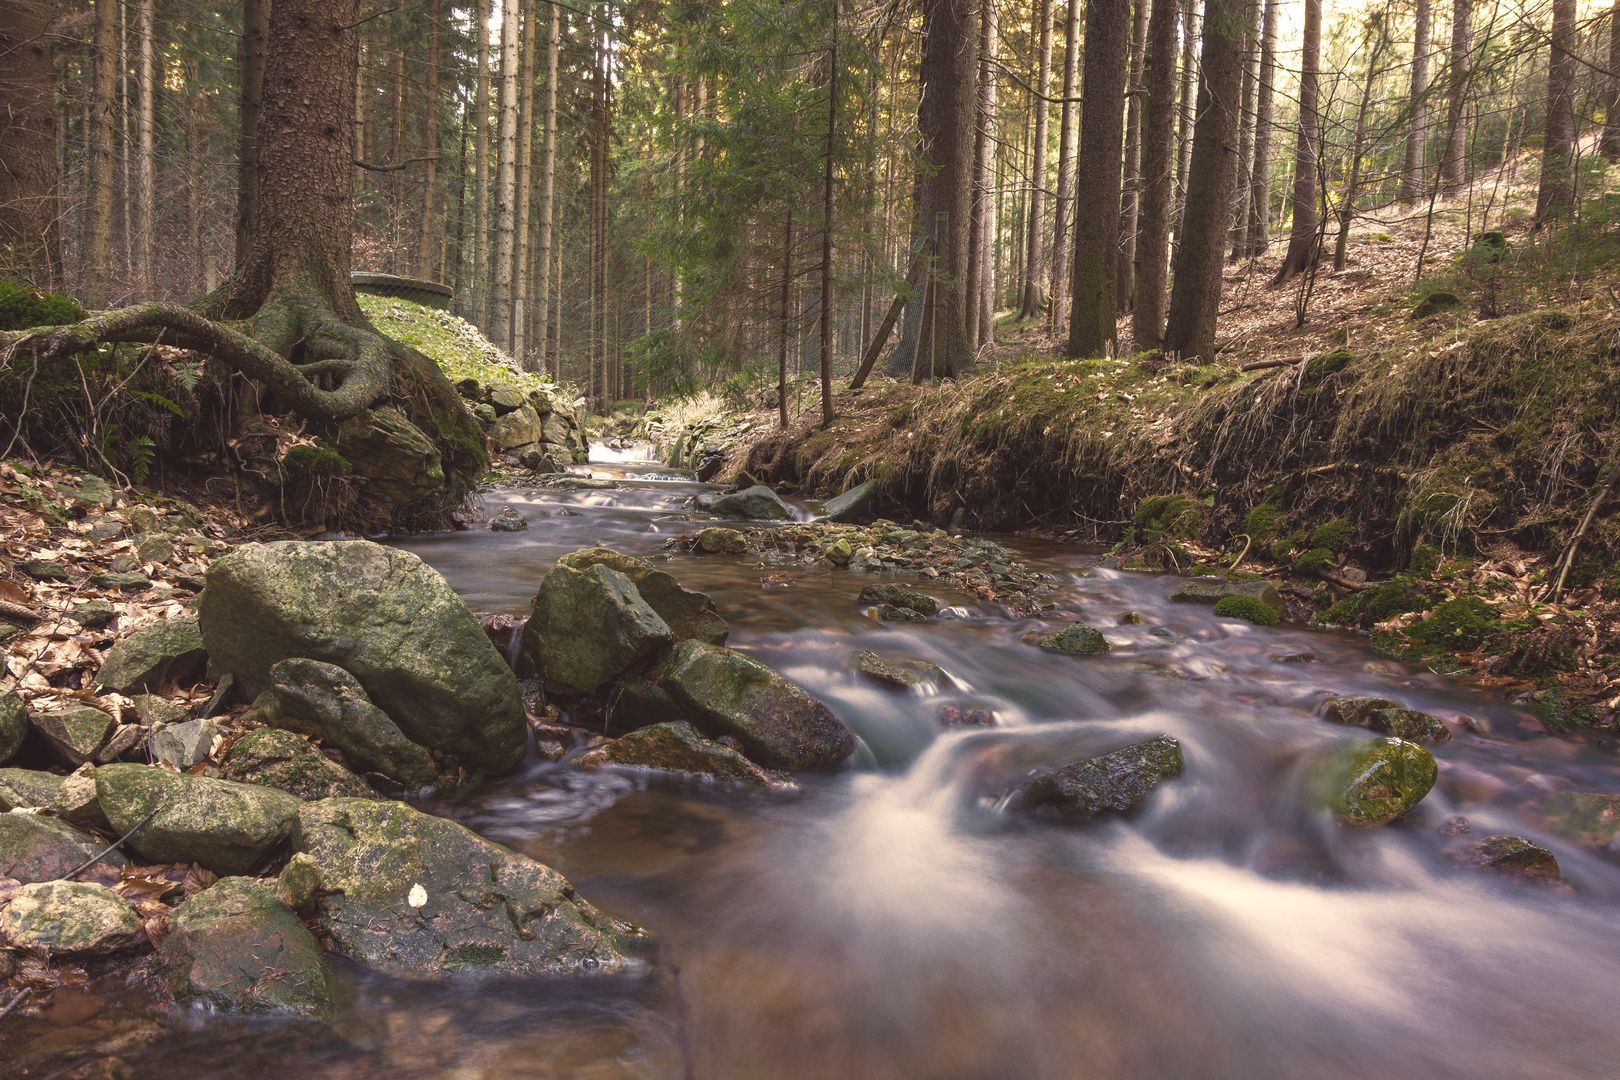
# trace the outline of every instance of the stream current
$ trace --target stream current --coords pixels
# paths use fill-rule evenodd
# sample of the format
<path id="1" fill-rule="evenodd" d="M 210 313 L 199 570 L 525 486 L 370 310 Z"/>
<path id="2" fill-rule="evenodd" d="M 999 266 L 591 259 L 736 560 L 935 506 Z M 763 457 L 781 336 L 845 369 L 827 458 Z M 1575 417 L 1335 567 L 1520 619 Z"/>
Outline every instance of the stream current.
<path id="1" fill-rule="evenodd" d="M 1104 628 L 1114 652 L 1093 658 L 1044 653 L 1019 639 L 1038 624 L 959 594 L 929 589 L 967 617 L 894 625 L 868 618 L 855 596 L 876 574 L 686 553 L 659 565 L 712 597 L 732 628 L 730 643 L 820 696 L 865 744 L 839 773 L 800 776 L 798 793 L 766 795 L 542 762 L 460 797 L 432 799 L 425 807 L 557 868 L 596 906 L 646 926 L 665 943 L 652 976 L 417 986 L 359 979 L 347 1041 L 296 1028 L 227 1033 L 203 1024 L 185 1048 L 164 1053 L 165 1076 L 313 1075 L 375 1078 L 700 1078 L 704 1080 L 1051 1080 L 1562 1078 L 1619 1076 L 1620 864 L 1548 831 L 1532 807 L 1555 791 L 1620 791 L 1620 764 L 1610 750 L 1546 732 L 1530 715 L 1440 676 L 1378 658 L 1358 636 L 1288 626 L 1261 628 L 1163 599 L 1176 579 L 1098 569 L 1080 548 L 1002 541 L 1053 581 L 1059 611 Z M 662 480 L 646 465 L 590 466 L 619 487 L 568 493 L 510 487 L 487 496 L 489 511 L 507 503 L 530 519 L 529 532 L 441 534 L 399 541 L 442 572 L 476 611 L 525 613 L 540 578 L 560 554 L 597 543 L 649 558 L 699 519 L 681 504 L 706 486 Z M 1324 698 L 1353 694 L 1389 697 L 1446 719 L 1456 739 L 1435 749 L 1440 781 L 1416 812 L 1386 828 L 1348 831 L 1309 806 L 1309 764 L 1332 746 L 1370 737 L 1314 715 Z M 1031 767 L 1108 751 L 1165 732 L 1180 740 L 1187 768 L 1132 819 L 1073 824 L 1003 813 L 986 793 Z M 1502 832 L 1533 838 L 1555 851 L 1570 886 L 1535 889 L 1461 865 L 1441 826 L 1460 814 L 1477 837 Z M 885 691 L 847 667 L 859 649 L 938 663 L 956 682 L 947 691 Z M 994 709 L 999 727 L 941 728 L 938 710 L 946 705 Z M 796 579 L 792 587 L 763 587 L 773 572 Z"/>

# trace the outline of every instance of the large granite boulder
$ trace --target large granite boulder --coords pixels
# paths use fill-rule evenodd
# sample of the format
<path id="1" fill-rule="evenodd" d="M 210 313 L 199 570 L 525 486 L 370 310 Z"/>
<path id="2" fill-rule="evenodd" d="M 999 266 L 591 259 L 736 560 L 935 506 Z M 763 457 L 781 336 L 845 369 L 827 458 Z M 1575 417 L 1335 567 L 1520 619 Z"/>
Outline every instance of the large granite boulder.
<path id="1" fill-rule="evenodd" d="M 582 693 L 592 693 L 630 669 L 659 657 L 675 639 L 670 627 L 646 601 L 625 574 L 599 563 L 581 571 L 560 563 L 544 575 L 521 635 L 525 647 L 538 659 L 547 679 Z"/>
<path id="2" fill-rule="evenodd" d="M 691 639 L 677 646 L 661 683 L 697 727 L 713 738 L 729 735 L 738 740 L 749 758 L 767 767 L 795 770 L 833 769 L 855 749 L 855 737 L 825 705 L 766 666 L 738 652 L 716 648 Z"/>
<path id="3" fill-rule="evenodd" d="M 1438 768 L 1432 754 L 1423 747 L 1399 738 L 1379 738 L 1352 746 L 1336 755 L 1329 768 L 1329 805 L 1341 822 L 1351 826 L 1368 827 L 1382 825 L 1408 812 L 1429 793 L 1437 778 Z"/>
<path id="4" fill-rule="evenodd" d="M 616 765 L 690 774 L 725 781 L 733 781 L 760 787 L 773 786 L 771 778 L 741 754 L 727 746 L 704 737 L 684 720 L 650 725 L 588 751 L 571 761 L 574 766 L 588 768 Z"/>
<path id="5" fill-rule="evenodd" d="M 521 763 L 525 747 L 525 720 L 516 678 L 468 608 L 438 573 L 412 554 L 364 541 L 246 545 L 212 563 L 199 605 L 203 637 L 213 665 L 222 673 L 233 673 L 242 692 L 253 698 L 272 687 L 270 668 L 286 658 L 306 658 L 340 666 L 356 678 L 370 699 L 416 744 L 454 756 L 470 768 L 509 770 Z"/>
<path id="6" fill-rule="evenodd" d="M 158 951 L 153 970 L 154 981 L 177 1006 L 243 1014 L 287 1014 L 331 1021 L 333 972 L 327 956 L 295 913 L 278 900 L 273 887 L 248 878 L 227 877 L 180 905 L 169 918 L 169 932 Z"/>
<path id="7" fill-rule="evenodd" d="M 396 976 L 425 976 L 462 971 L 525 975 L 624 971 L 640 965 L 625 953 L 633 941 L 646 939 L 645 930 L 609 917 L 576 895 L 566 879 L 552 869 L 480 837 L 457 823 L 424 814 L 400 802 L 333 799 L 303 805 L 293 839 L 293 850 L 309 854 L 319 866 L 322 894 L 315 905 L 322 930 L 338 953 Z"/>
<path id="8" fill-rule="evenodd" d="M 504 451 L 542 441 L 544 434 L 544 422 L 528 405 L 523 405 L 513 411 L 500 415 L 491 429 L 490 438 L 497 448 Z"/>
<path id="9" fill-rule="evenodd" d="M 157 690 L 166 684 L 193 681 L 202 675 L 207 661 L 207 655 L 195 615 L 163 620 L 138 629 L 117 641 L 107 653 L 97 680 L 106 688 L 121 694 L 135 694 Z"/>
<path id="10" fill-rule="evenodd" d="M 603 565 L 624 574 L 634 585 L 641 597 L 668 625 L 676 643 L 693 638 L 717 646 L 723 646 L 729 633 L 729 627 L 708 595 L 682 586 L 676 578 L 645 560 L 610 549 L 598 547 L 579 550 L 561 557 L 557 564 L 583 571 L 594 565 Z"/>
<path id="11" fill-rule="evenodd" d="M 351 765 L 365 772 L 377 772 L 414 791 L 434 782 L 438 773 L 429 751 L 408 739 L 394 722 L 370 701 L 360 683 L 340 666 L 294 657 L 278 663 L 271 668 L 272 688 L 257 700 L 249 715 L 263 724 L 321 740 L 341 752 Z"/>
<path id="12" fill-rule="evenodd" d="M 830 499 L 822 505 L 820 518 L 827 521 L 847 523 L 856 521 L 866 513 L 877 493 L 877 480 L 869 480 L 852 488 Z"/>
<path id="13" fill-rule="evenodd" d="M 240 782 L 281 790 L 307 801 L 336 797 L 376 798 L 380 797 L 366 782 L 324 755 L 299 734 L 274 728 L 262 728 L 249 733 L 234 743 L 226 754 L 224 764 L 229 777 Z"/>
<path id="14" fill-rule="evenodd" d="M 366 410 L 340 424 L 335 443 L 336 452 L 351 464 L 355 476 L 367 480 L 367 491 L 379 499 L 398 505 L 415 502 L 441 489 L 445 481 L 440 455 L 431 440 L 394 407 L 385 406 Z"/>
<path id="15" fill-rule="evenodd" d="M 26 705 L 20 695 L 13 690 L 0 695 L 0 764 L 4 764 L 16 755 L 28 733 L 29 727 Z"/>
<path id="16" fill-rule="evenodd" d="M 57 818 L 43 815 L 0 813 L 0 878 L 10 878 L 26 883 L 57 880 L 95 856 L 108 845 Z M 128 860 L 114 850 L 101 861 L 117 869 L 128 865 Z"/>
<path id="17" fill-rule="evenodd" d="M 63 784 L 65 778 L 50 773 L 26 769 L 9 768 L 0 770 L 0 814 L 19 807 L 26 808 L 50 806 Z"/>
<path id="18" fill-rule="evenodd" d="M 697 496 L 695 506 L 698 511 L 733 520 L 792 520 L 792 511 L 770 488 L 763 485 L 756 485 L 737 492 L 725 494 L 706 494 Z"/>
<path id="19" fill-rule="evenodd" d="M 1092 817 L 1107 814 L 1129 814 L 1142 806 L 1162 781 L 1180 776 L 1185 766 L 1177 739 L 1164 735 L 1103 755 L 1084 759 L 1057 768 L 1037 770 L 1015 787 L 1022 810 L 1050 809 L 1069 816 Z"/>
<path id="20" fill-rule="evenodd" d="M 1281 615 L 1286 613 L 1286 605 L 1275 585 L 1266 581 L 1235 582 L 1209 578 L 1192 578 L 1181 582 L 1167 593 L 1167 599 L 1172 602 L 1214 605 L 1221 600 L 1231 596 L 1246 596 L 1261 600 Z"/>
<path id="21" fill-rule="evenodd" d="M 132 947 L 142 925 L 139 915 L 127 901 L 103 885 L 76 882 L 54 881 L 23 885 L 0 912 L 0 940 L 17 950 L 40 950 L 62 959 L 84 959 L 113 954 Z"/>
<path id="22" fill-rule="evenodd" d="M 155 816 L 135 832 L 125 844 L 150 863 L 195 862 L 220 875 L 247 873 L 291 833 L 302 800 L 282 791 L 230 781 L 187 775 L 136 764 L 115 764 L 97 769 L 96 779 L 100 805 L 117 835 L 126 834 L 156 809 Z"/>

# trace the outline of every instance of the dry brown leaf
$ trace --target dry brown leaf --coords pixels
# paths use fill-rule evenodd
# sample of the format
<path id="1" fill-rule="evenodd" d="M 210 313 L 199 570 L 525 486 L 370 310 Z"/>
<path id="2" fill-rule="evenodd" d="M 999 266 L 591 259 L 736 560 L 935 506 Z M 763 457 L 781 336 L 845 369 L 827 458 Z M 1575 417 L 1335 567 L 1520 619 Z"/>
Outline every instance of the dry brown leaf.
<path id="1" fill-rule="evenodd" d="M 219 876 L 197 864 L 193 863 L 184 880 L 183 886 L 187 899 L 213 886 L 219 880 Z"/>

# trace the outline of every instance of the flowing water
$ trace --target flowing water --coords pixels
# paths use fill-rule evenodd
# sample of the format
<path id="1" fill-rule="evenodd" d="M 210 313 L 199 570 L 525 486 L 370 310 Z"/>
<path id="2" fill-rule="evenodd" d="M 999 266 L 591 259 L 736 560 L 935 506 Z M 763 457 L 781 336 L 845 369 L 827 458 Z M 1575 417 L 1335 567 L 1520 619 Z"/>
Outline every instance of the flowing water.
<path id="1" fill-rule="evenodd" d="M 459 984 L 429 988 L 359 980 L 349 1041 L 277 1027 L 225 1036 L 215 1024 L 162 1055 L 165 1076 L 240 1075 L 257 1061 L 281 1075 L 454 1078 L 562 1077 L 730 1080 L 1328 1078 L 1569 1078 L 1619 1075 L 1620 864 L 1548 832 L 1530 807 L 1557 790 L 1620 791 L 1620 764 L 1609 749 L 1548 734 L 1526 713 L 1424 671 L 1379 659 L 1354 635 L 1244 624 L 1163 600 L 1174 579 L 1102 570 L 1074 547 L 1006 541 L 1055 582 L 1059 607 L 1106 629 L 1115 651 L 1099 658 L 1047 654 L 1018 640 L 1036 624 L 951 593 L 968 617 L 894 626 L 867 618 L 854 596 L 874 575 L 687 553 L 661 565 L 713 597 L 732 626 L 731 643 L 818 694 L 863 740 L 856 760 L 831 776 L 801 776 L 798 793 L 765 795 L 539 763 L 466 796 L 427 807 L 558 868 L 595 904 L 652 929 L 665 943 L 655 974 L 631 979 Z M 509 487 L 487 500 L 525 513 L 530 532 L 429 535 L 402 542 L 444 573 L 476 610 L 521 613 L 558 554 L 598 543 L 648 557 L 695 522 L 681 505 L 698 487 L 630 469 L 620 487 L 566 494 Z M 1384 829 L 1346 831 L 1309 806 L 1310 764 L 1331 747 L 1367 737 L 1314 716 L 1324 698 L 1351 693 L 1392 697 L 1450 720 L 1457 739 L 1436 749 L 1441 779 L 1417 813 Z M 992 795 L 1032 766 L 1107 751 L 1164 732 L 1179 738 L 1188 767 L 1134 819 L 1072 825 L 1001 812 Z M 1512 832 L 1555 850 L 1570 887 L 1534 889 L 1463 866 L 1441 825 L 1461 814 L 1477 836 Z M 939 663 L 955 685 L 931 692 L 882 690 L 847 669 L 857 649 Z M 942 705 L 994 710 L 999 727 L 942 729 L 937 719 Z M 796 585 L 765 588 L 770 573 L 786 573 Z"/>

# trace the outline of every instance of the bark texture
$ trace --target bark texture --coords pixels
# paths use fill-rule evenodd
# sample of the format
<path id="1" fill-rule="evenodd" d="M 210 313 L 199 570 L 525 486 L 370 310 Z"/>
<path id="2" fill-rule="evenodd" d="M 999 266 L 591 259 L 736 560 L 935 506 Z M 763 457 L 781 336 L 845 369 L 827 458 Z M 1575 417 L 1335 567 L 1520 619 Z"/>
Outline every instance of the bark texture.
<path id="1" fill-rule="evenodd" d="M 1427 136 L 1427 102 L 1431 17 L 1430 0 L 1416 0 L 1414 19 L 1414 42 L 1408 106 L 1411 114 L 1407 135 L 1400 193 L 1401 202 L 1408 203 L 1415 201 L 1421 191 L 1425 162 L 1425 147 Z"/>
<path id="2" fill-rule="evenodd" d="M 1044 223 L 1049 113 L 1049 95 L 1054 17 L 1052 0 L 1039 0 L 1040 35 L 1037 72 L 1034 130 L 1030 169 L 1027 244 L 1019 317 L 1025 319 L 1037 316 L 1042 306 L 1041 284 L 1043 277 Z M 986 3 L 986 8 L 993 11 L 993 4 Z"/>
<path id="3" fill-rule="evenodd" d="M 49 32 L 50 7 L 46 0 L 14 0 L 0 6 L 0 98 L 7 106 L 0 114 L 0 274 L 51 291 L 60 287 L 62 271 L 58 202 L 57 129 L 53 98 L 54 59 Z"/>
<path id="4" fill-rule="evenodd" d="M 1465 110 L 1468 87 L 1471 77 L 1470 69 L 1472 0 L 1454 0 L 1448 85 L 1447 134 L 1440 175 L 1442 191 L 1455 193 L 1466 183 L 1467 173 L 1465 157 L 1467 138 Z"/>
<path id="5" fill-rule="evenodd" d="M 1255 135 L 1251 189 L 1249 204 L 1249 258 L 1257 258 L 1269 251 L 1270 233 L 1272 165 L 1271 161 L 1279 13 L 1279 0 L 1266 0 L 1261 45 L 1261 61 L 1258 80 L 1255 113 Z"/>
<path id="6" fill-rule="evenodd" d="M 1142 207 L 1137 250 L 1136 293 L 1133 314 L 1133 336 L 1137 350 L 1159 349 L 1162 341 L 1166 308 L 1170 218 L 1173 199 L 1174 137 L 1178 110 L 1175 100 L 1178 0 L 1152 0 L 1144 83 L 1148 91 L 1144 130 Z"/>
<path id="7" fill-rule="evenodd" d="M 1288 247 L 1282 264 L 1272 282 L 1274 287 L 1287 282 L 1310 266 L 1318 256 L 1318 177 L 1319 119 L 1318 115 L 1321 24 L 1321 0 L 1304 0 L 1304 17 L 1299 98 L 1299 118 L 1295 157 L 1295 176 L 1292 200 L 1293 214 Z"/>
<path id="8" fill-rule="evenodd" d="M 1573 206 L 1575 197 L 1574 184 L 1575 129 L 1574 104 L 1575 62 L 1573 55 L 1577 42 L 1575 0 L 1554 0 L 1545 125 L 1535 221 L 1536 225 L 1544 225 L 1566 214 Z"/>
<path id="9" fill-rule="evenodd" d="M 1072 357 L 1100 356 L 1116 342 L 1116 283 L 1124 114 L 1123 92 L 1130 35 L 1130 0 L 1087 0 L 1079 150 L 1076 171 L 1076 205 L 1070 323 L 1066 355 Z"/>

